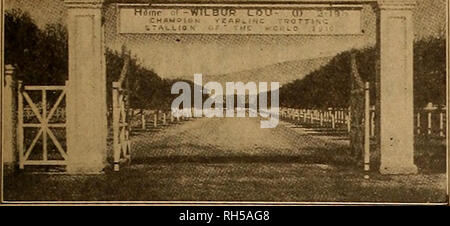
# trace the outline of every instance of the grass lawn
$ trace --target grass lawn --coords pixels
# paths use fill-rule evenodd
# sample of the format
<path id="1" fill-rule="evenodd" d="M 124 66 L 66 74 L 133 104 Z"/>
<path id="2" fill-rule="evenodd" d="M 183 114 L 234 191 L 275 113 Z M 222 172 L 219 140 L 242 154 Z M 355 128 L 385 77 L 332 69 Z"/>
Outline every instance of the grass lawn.
<path id="1" fill-rule="evenodd" d="M 272 201 L 276 202 L 285 201 L 291 202 L 302 201 L 363 201 L 406 202 L 445 202 L 445 174 L 425 174 L 409 176 L 385 176 L 373 174 L 370 180 L 363 179 L 363 174 L 350 169 L 341 169 L 331 166 L 315 164 L 281 163 L 264 163 L 219 163 L 215 164 L 201 163 L 186 163 L 142 165 L 135 165 L 125 168 L 119 173 L 108 172 L 102 175 L 79 176 L 57 175 L 37 175 L 23 174 L 7 176 L 5 180 L 6 191 L 5 200 L 21 200 L 25 201 L 40 200 L 44 201 L 51 200 L 79 201 L 92 200 L 104 201 L 111 200 L 138 201 L 144 200 L 159 201 L 167 201 L 171 200 L 184 201 L 200 200 L 205 201 Z"/>

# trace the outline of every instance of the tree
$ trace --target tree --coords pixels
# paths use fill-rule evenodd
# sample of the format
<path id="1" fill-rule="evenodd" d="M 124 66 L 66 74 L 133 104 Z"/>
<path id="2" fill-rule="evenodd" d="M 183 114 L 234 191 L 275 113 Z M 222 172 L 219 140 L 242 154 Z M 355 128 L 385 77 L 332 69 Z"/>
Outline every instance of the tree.
<path id="1" fill-rule="evenodd" d="M 445 105 L 446 101 L 446 42 L 445 37 L 430 38 L 432 37 L 417 41 L 414 52 L 414 90 L 415 94 L 414 99 L 417 107 L 425 107 L 430 102 L 436 104 Z"/>
<path id="2" fill-rule="evenodd" d="M 5 63 L 15 65 L 17 78 L 24 81 L 25 84 L 41 85 L 46 84 L 58 85 L 63 85 L 67 79 L 67 69 L 68 65 L 67 58 L 67 33 L 65 27 L 59 24 L 48 24 L 44 30 L 40 30 L 31 18 L 29 14 L 25 13 L 19 9 L 14 9 L 5 12 Z"/>
<path id="3" fill-rule="evenodd" d="M 23 12 L 19 9 L 7 10 L 5 16 L 5 63 L 14 65 L 16 68 L 16 77 L 28 85 L 64 85 L 68 77 L 68 39 L 67 30 L 62 24 L 49 24 L 42 30 L 38 27 L 28 13 Z M 129 83 L 130 91 L 130 103 L 132 108 L 161 109 L 169 109 L 172 101 L 176 97 L 170 94 L 172 84 L 180 80 L 161 79 L 156 72 L 139 64 L 136 57 L 130 57 L 128 66 L 126 79 Z M 119 52 L 108 49 L 105 54 L 106 59 L 107 79 L 107 100 L 109 107 L 111 104 L 112 82 L 118 81 L 125 61 L 127 56 Z M 189 82 L 193 88 L 193 82 Z"/>
<path id="4" fill-rule="evenodd" d="M 296 80 L 283 86 L 280 90 L 280 106 L 291 107 L 316 108 L 335 107 L 348 107 L 350 95 L 350 56 L 352 53 L 356 55 L 358 70 L 362 80 L 371 82 L 371 103 L 375 104 L 376 92 L 375 82 L 376 74 L 376 50 L 373 46 L 365 49 L 345 51 L 337 55 L 327 64 L 309 74 L 300 80 Z M 414 46 L 414 94 L 415 106 L 418 108 L 424 107 L 427 103 L 431 102 L 435 104 L 445 105 L 446 95 L 446 41 L 444 37 L 431 37 L 416 42 Z"/>

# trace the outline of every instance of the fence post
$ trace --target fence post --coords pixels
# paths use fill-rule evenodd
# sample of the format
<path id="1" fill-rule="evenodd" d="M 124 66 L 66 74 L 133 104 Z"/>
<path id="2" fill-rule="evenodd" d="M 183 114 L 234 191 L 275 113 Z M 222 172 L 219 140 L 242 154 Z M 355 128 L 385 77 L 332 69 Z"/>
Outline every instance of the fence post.
<path id="1" fill-rule="evenodd" d="M 442 112 L 440 112 L 440 135 L 441 137 L 445 137 L 444 128 L 444 113 Z M 443 110 L 445 110 L 444 108 Z"/>
<path id="2" fill-rule="evenodd" d="M 167 125 L 166 118 L 166 114 L 164 111 L 163 116 L 163 125 Z"/>
<path id="3" fill-rule="evenodd" d="M 118 162 L 117 166 L 119 167 L 119 163 L 121 158 L 122 153 L 123 153 L 125 158 L 127 158 L 126 153 L 127 145 L 127 141 L 128 125 L 127 125 L 129 113 L 126 108 L 127 108 L 127 104 L 124 99 L 126 95 L 122 92 L 123 93 L 119 93 L 119 107 L 120 111 L 119 115 L 123 116 L 119 118 L 119 155 Z"/>
<path id="4" fill-rule="evenodd" d="M 323 120 L 324 118 L 323 117 L 324 115 L 322 110 L 321 109 L 319 113 L 320 115 L 320 126 L 323 127 Z"/>
<path id="5" fill-rule="evenodd" d="M 342 124 L 344 124 L 345 126 L 346 122 L 346 116 L 347 116 L 345 108 L 342 108 L 341 112 L 342 110 Z"/>
<path id="6" fill-rule="evenodd" d="M 315 109 L 313 110 L 312 111 L 312 122 L 315 123 L 317 118 L 317 113 Z"/>
<path id="7" fill-rule="evenodd" d="M 336 127 L 336 118 L 335 120 L 336 116 L 335 118 L 336 112 L 335 111 L 333 112 L 331 112 L 331 117 L 332 129 L 335 129 Z"/>
<path id="8" fill-rule="evenodd" d="M 144 110 L 141 110 L 141 117 L 142 129 L 145 130 L 146 130 L 146 119 Z"/>
<path id="9" fill-rule="evenodd" d="M 46 119 L 47 115 L 47 103 L 46 90 L 42 90 L 42 115 L 44 120 L 43 121 L 42 125 L 46 127 L 47 127 L 47 123 L 45 119 Z M 47 132 L 44 131 L 42 134 L 42 156 L 44 161 L 47 161 L 48 159 L 48 154 L 47 143 L 48 141 L 47 136 Z"/>
<path id="10" fill-rule="evenodd" d="M 375 110 L 374 108 L 372 112 L 371 110 L 371 136 L 375 136 L 375 113 L 376 115 Z"/>
<path id="11" fill-rule="evenodd" d="M 421 116 L 420 109 L 417 114 L 417 135 L 420 135 L 421 131 Z"/>
<path id="12" fill-rule="evenodd" d="M 309 110 L 308 109 L 304 109 L 304 123 L 307 123 L 308 121 L 308 116 Z"/>
<path id="13" fill-rule="evenodd" d="M 348 113 L 346 115 L 347 119 L 346 117 L 347 126 L 347 130 L 350 134 L 351 130 L 351 110 L 349 106 L 348 111 Z"/>
<path id="14" fill-rule="evenodd" d="M 337 112 L 337 117 L 336 118 L 338 119 L 336 120 L 339 125 L 341 122 L 341 109 L 338 109 Z"/>
<path id="15" fill-rule="evenodd" d="M 342 109 L 339 109 L 338 112 L 338 122 L 342 124 L 343 122 L 343 113 Z"/>
<path id="16" fill-rule="evenodd" d="M 339 110 L 334 109 L 334 115 L 333 113 L 334 117 L 334 124 L 335 124 L 333 129 L 337 128 L 336 127 L 339 123 L 339 117 L 338 112 Z"/>
<path id="17" fill-rule="evenodd" d="M 2 127 L 3 134 L 2 138 L 3 152 L 3 161 L 6 167 L 13 169 L 14 164 L 16 161 L 16 137 L 16 128 L 15 124 L 16 120 L 16 115 L 15 111 L 16 107 L 15 88 L 15 84 L 13 79 L 14 67 L 11 65 L 5 65 L 5 82 L 3 85 L 4 88 L 2 106 L 3 106 L 2 123 L 3 129 Z"/>
<path id="18" fill-rule="evenodd" d="M 305 109 L 301 109 L 302 120 L 304 124 L 305 123 L 307 122 L 306 115 L 306 110 Z"/>
<path id="19" fill-rule="evenodd" d="M 364 171 L 367 173 L 370 169 L 370 94 L 369 90 L 370 90 L 369 82 L 365 82 L 365 106 L 364 125 L 364 129 L 365 127 L 364 134 Z M 369 177 L 366 173 L 365 178 L 369 180 Z"/>
<path id="20" fill-rule="evenodd" d="M 320 118 L 321 110 L 317 110 L 316 113 L 316 120 L 319 124 L 320 122 Z"/>
<path id="21" fill-rule="evenodd" d="M 432 113 L 431 109 L 428 113 L 427 122 L 428 120 L 428 135 L 431 135 L 432 133 Z"/>
<path id="22" fill-rule="evenodd" d="M 113 82 L 112 100 L 113 116 L 113 149 L 114 167 L 114 171 L 119 171 L 120 157 L 121 152 L 120 147 L 119 139 L 120 121 L 120 113 L 119 94 L 120 84 L 117 82 Z"/>
<path id="23" fill-rule="evenodd" d="M 154 127 L 157 128 L 158 126 L 158 112 L 155 112 L 154 117 Z"/>
<path id="24" fill-rule="evenodd" d="M 18 118 L 17 127 L 17 147 L 19 154 L 19 167 L 20 169 L 24 169 L 24 163 L 25 159 L 23 158 L 24 156 L 24 146 L 23 141 L 24 143 L 23 124 L 23 95 L 22 93 L 23 85 L 22 81 L 18 81 L 18 91 L 17 89 L 18 95 L 18 111 L 17 120 Z"/>
<path id="25" fill-rule="evenodd" d="M 300 124 L 303 120 L 304 122 L 303 113 L 303 109 L 300 108 L 298 111 L 299 117 L 298 121 L 299 121 Z"/>
<path id="26" fill-rule="evenodd" d="M 338 123 L 342 123 L 342 118 L 343 120 L 342 113 L 342 109 L 339 109 L 338 112 L 338 118 L 337 116 L 338 120 Z"/>
<path id="27" fill-rule="evenodd" d="M 338 128 L 339 128 L 339 127 L 341 120 L 340 113 L 340 109 L 338 108 L 334 110 L 335 114 L 334 112 L 335 118 L 335 127 Z"/>
<path id="28" fill-rule="evenodd" d="M 342 108 L 342 122 L 345 126 L 346 123 L 346 119 L 347 115 L 345 108 Z"/>
<path id="29" fill-rule="evenodd" d="M 330 124 L 331 126 L 332 120 L 332 113 L 331 109 L 328 109 L 327 112 L 327 118 L 328 124 Z"/>
<path id="30" fill-rule="evenodd" d="M 312 110 L 308 110 L 309 119 L 308 117 L 309 120 L 309 123 L 312 123 L 313 111 Z"/>

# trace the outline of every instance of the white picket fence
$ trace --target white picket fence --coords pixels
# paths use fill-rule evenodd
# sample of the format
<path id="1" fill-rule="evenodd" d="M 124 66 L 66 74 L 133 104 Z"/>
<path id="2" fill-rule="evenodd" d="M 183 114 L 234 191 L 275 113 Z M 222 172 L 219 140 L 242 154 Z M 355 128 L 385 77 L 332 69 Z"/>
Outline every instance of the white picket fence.
<path id="1" fill-rule="evenodd" d="M 280 115 L 281 119 L 294 121 L 300 124 L 308 124 L 324 128 L 328 128 L 350 132 L 351 128 L 351 116 L 348 108 L 307 109 L 302 108 L 301 109 L 280 107 Z M 421 136 L 428 136 L 445 138 L 447 126 L 446 113 L 445 107 L 434 107 L 432 105 L 415 111 L 415 134 Z M 186 115 L 187 112 L 182 110 L 178 114 L 168 110 L 147 110 L 133 109 L 133 114 L 132 127 L 144 129 L 158 128 L 172 124 L 177 122 L 189 120 L 191 118 Z M 376 115 L 375 106 L 370 106 L 370 119 L 369 128 L 371 137 L 375 137 L 376 119 Z M 190 113 L 193 114 L 192 108 Z"/>
<path id="2" fill-rule="evenodd" d="M 192 117 L 188 117 L 187 112 L 180 110 L 180 113 L 174 112 L 170 110 L 163 110 L 141 109 L 132 109 L 133 115 L 131 123 L 131 126 L 136 129 L 140 129 L 144 130 L 151 129 L 161 128 L 168 125 L 184 121 L 188 121 Z M 191 116 L 193 110 L 191 108 Z"/>
<path id="3" fill-rule="evenodd" d="M 322 127 L 328 127 L 333 129 L 344 128 L 348 131 L 350 131 L 350 125 L 351 127 L 350 119 L 350 115 L 349 109 L 341 108 L 329 108 L 325 110 L 321 109 L 304 109 L 284 108 L 280 108 L 280 115 L 282 119 L 286 119 L 295 120 L 302 124 L 313 124 Z"/>
<path id="4" fill-rule="evenodd" d="M 438 107 L 430 104 L 426 107 L 415 112 L 415 131 L 416 135 L 427 136 L 433 136 L 446 137 L 447 124 L 447 120 L 446 116 L 447 116 L 445 107 Z"/>
<path id="5" fill-rule="evenodd" d="M 329 108 L 325 110 L 321 109 L 306 109 L 280 108 L 280 115 L 282 119 L 287 119 L 302 124 L 309 124 L 324 128 L 341 129 L 346 129 L 349 133 L 351 128 L 350 113 L 349 109 L 345 108 Z M 416 110 L 415 113 L 415 134 L 419 136 L 429 136 L 446 138 L 446 134 L 447 126 L 446 111 L 445 107 L 438 107 L 430 105 L 425 108 Z M 370 109 L 370 133 L 371 137 L 375 137 L 376 118 L 375 108 L 373 105 Z"/>

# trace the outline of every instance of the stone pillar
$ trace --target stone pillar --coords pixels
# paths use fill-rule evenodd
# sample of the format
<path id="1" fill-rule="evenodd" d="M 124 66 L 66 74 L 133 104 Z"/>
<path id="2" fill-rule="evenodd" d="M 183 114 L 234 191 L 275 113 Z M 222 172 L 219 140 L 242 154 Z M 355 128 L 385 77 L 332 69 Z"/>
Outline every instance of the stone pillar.
<path id="1" fill-rule="evenodd" d="M 15 136 L 16 132 L 16 105 L 15 84 L 13 80 L 13 74 L 14 70 L 13 66 L 9 65 L 5 65 L 5 74 L 3 86 L 3 98 L 2 102 L 3 104 L 2 125 L 3 137 L 2 135 L 3 155 L 3 163 L 6 168 L 12 168 L 16 160 Z"/>
<path id="2" fill-rule="evenodd" d="M 413 45 L 414 39 L 412 11 L 415 5 L 415 1 L 409 0 L 380 0 L 378 3 L 378 31 L 379 29 L 378 42 L 380 59 L 378 84 L 378 102 L 380 119 L 379 136 L 379 141 L 381 157 L 381 161 L 380 172 L 384 174 L 406 174 L 417 173 L 417 168 L 414 164 L 414 149 L 413 80 Z"/>
<path id="3" fill-rule="evenodd" d="M 102 21 L 102 10 L 103 0 L 64 0 L 68 10 L 68 21 L 67 21 L 69 40 L 69 76 L 67 100 L 67 146 L 69 159 L 67 169 L 68 173 L 100 173 L 105 166 L 107 145 L 106 141 L 107 131 L 106 77 L 104 35 Z"/>

